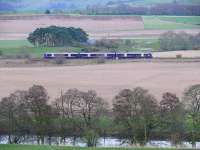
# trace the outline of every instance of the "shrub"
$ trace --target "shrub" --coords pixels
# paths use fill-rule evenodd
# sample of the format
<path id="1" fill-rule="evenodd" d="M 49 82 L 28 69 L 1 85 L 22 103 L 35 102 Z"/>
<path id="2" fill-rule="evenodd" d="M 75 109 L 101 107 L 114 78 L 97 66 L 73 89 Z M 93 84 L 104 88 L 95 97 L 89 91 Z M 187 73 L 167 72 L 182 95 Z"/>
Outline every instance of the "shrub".
<path id="1" fill-rule="evenodd" d="M 0 49 L 0 56 L 4 55 L 3 54 L 3 53 Z"/>
<path id="2" fill-rule="evenodd" d="M 181 54 L 177 54 L 176 57 L 177 58 L 179 59 L 183 57 L 182 56 Z"/>
<path id="3" fill-rule="evenodd" d="M 97 60 L 97 64 L 104 64 L 106 62 L 104 58 L 98 58 Z"/>
<path id="4" fill-rule="evenodd" d="M 99 136 L 94 130 L 90 129 L 87 131 L 86 131 L 83 138 L 87 144 L 88 147 L 96 147 L 96 144 L 97 146 Z"/>
<path id="5" fill-rule="evenodd" d="M 64 64 L 64 59 L 60 58 L 56 58 L 58 59 L 54 59 L 56 60 L 53 62 L 56 62 L 54 63 L 59 65 Z"/>

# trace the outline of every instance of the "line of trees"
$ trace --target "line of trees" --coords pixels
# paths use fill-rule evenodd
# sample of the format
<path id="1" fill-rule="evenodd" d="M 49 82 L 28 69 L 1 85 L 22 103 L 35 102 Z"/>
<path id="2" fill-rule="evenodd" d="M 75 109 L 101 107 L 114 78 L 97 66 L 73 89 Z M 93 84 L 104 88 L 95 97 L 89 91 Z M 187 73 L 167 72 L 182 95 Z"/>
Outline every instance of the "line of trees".
<path id="1" fill-rule="evenodd" d="M 159 39 L 160 49 L 163 50 L 191 50 L 200 49 L 200 33 L 196 34 L 198 35 L 193 35 L 185 33 L 186 32 L 177 33 L 170 31 L 161 35 Z"/>
<path id="2" fill-rule="evenodd" d="M 0 101 L 0 135 L 9 135 L 9 144 L 16 143 L 14 144 L 20 143 L 20 140 L 28 135 L 33 135 L 37 136 L 37 144 L 44 144 L 45 137 L 48 137 L 50 145 L 52 136 L 59 136 L 64 142 L 67 137 L 73 137 L 75 145 L 75 142 L 78 136 L 84 139 L 89 147 L 96 146 L 99 137 L 113 136 L 125 140 L 124 142 L 128 142 L 133 145 L 144 145 L 151 140 L 170 140 L 175 145 L 181 144 L 182 141 L 190 141 L 195 148 L 196 144 L 196 141 L 200 140 L 200 85 L 195 85 L 191 86 L 185 90 L 182 100 L 174 94 L 169 92 L 163 93 L 162 99 L 158 101 L 156 98 L 145 89 L 138 87 L 132 89 L 122 89 L 113 99 L 112 109 L 103 98 L 99 97 L 96 92 L 92 90 L 86 92 L 75 89 L 70 89 L 65 92 L 61 92 L 59 97 L 50 102 L 48 94 L 45 88 L 40 85 L 34 85 L 27 90 L 23 91 L 17 91 L 4 98 Z"/>
<path id="3" fill-rule="evenodd" d="M 70 28 L 54 26 L 49 26 L 51 27 L 42 28 L 38 28 L 31 33 L 29 35 L 27 39 L 31 43 L 35 46 L 46 46 L 51 47 L 70 46 L 75 43 L 82 43 L 87 42 L 88 38 L 88 36 L 86 32 L 80 28 L 68 27 Z"/>
<path id="4" fill-rule="evenodd" d="M 170 15 L 189 16 L 199 16 L 200 14 L 199 5 L 188 5 L 173 3 L 175 4 L 159 4 L 151 6 L 137 6 L 126 4 L 118 4 L 102 6 L 97 5 L 89 6 L 87 7 L 86 12 L 86 13 L 93 14 L 110 14 L 114 15 L 117 14 L 121 14 L 128 15 L 126 14 L 143 15 Z"/>

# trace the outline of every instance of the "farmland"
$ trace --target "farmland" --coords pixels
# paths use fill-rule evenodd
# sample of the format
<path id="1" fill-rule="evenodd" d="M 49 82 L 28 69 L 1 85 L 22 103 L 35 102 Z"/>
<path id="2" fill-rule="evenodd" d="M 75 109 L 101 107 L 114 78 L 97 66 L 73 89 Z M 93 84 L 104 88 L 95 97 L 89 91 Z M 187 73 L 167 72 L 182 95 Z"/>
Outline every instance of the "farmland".
<path id="1" fill-rule="evenodd" d="M 147 29 L 179 29 L 192 29 L 199 28 L 200 21 L 200 17 L 186 17 L 168 16 L 170 17 L 164 16 L 143 16 L 144 28 Z"/>
<path id="2" fill-rule="evenodd" d="M 16 57 L 17 55 L 24 54 L 28 54 L 36 58 L 41 58 L 45 52 L 62 52 L 67 51 L 80 52 L 81 50 L 82 49 L 88 47 L 86 46 L 81 46 L 81 45 L 73 47 L 35 47 L 30 43 L 26 40 L 0 40 L 0 51 L 3 56 L 12 57 Z M 159 46 L 159 43 L 157 39 L 133 39 L 135 40 L 130 40 L 131 44 L 127 46 L 125 40 L 117 40 L 119 41 L 118 43 L 120 51 L 131 51 L 146 50 L 144 49 L 151 50 L 158 50 Z"/>
<path id="3" fill-rule="evenodd" d="M 21 90 L 26 89 L 33 84 L 40 84 L 45 86 L 49 92 L 52 101 L 56 97 L 57 97 L 61 90 L 66 90 L 70 88 L 77 88 L 85 91 L 91 89 L 96 90 L 100 96 L 104 97 L 110 103 L 115 94 L 124 88 L 133 88 L 137 86 L 141 86 L 147 89 L 159 99 L 161 98 L 162 93 L 167 91 L 175 93 L 179 96 L 181 96 L 183 91 L 189 86 L 200 82 L 199 76 L 200 72 L 197 68 L 199 67 L 200 63 L 198 62 L 162 62 L 133 62 L 131 63 L 126 63 L 106 64 L 96 65 L 76 66 L 54 67 L 40 67 L 6 68 L 0 68 L 0 79 L 1 85 L 0 89 L 1 97 L 6 96 L 11 92 L 21 89 Z M 192 73 L 192 79 L 191 76 L 191 71 Z"/>
<path id="4" fill-rule="evenodd" d="M 44 27 L 52 25 L 63 26 L 69 27 L 70 26 L 83 28 L 89 35 L 90 39 L 95 39 L 107 38 L 116 39 L 127 39 L 150 38 L 158 38 L 159 35 L 169 30 L 173 30 L 176 32 L 180 32 L 184 31 L 188 33 L 195 34 L 200 31 L 200 27 L 198 21 L 200 17 L 186 17 L 188 18 L 182 17 L 176 17 L 174 22 L 174 16 L 164 18 L 159 16 L 79 16 L 57 15 L 31 15 L 11 16 L 13 15 L 6 16 L 0 15 L 0 40 L 13 40 L 11 39 L 19 40 L 23 40 L 27 38 L 28 34 L 38 27 Z M 184 20 L 188 20 L 186 24 Z"/>

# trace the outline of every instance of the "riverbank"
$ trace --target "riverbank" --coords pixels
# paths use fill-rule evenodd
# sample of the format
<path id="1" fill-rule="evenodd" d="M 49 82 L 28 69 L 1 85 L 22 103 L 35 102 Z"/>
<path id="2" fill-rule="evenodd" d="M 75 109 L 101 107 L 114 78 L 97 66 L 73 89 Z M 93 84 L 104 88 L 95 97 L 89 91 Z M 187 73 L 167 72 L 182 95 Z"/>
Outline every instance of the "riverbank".
<path id="1" fill-rule="evenodd" d="M 7 145 L 0 145 L 0 150 L 128 150 L 126 149 L 131 150 L 176 150 L 176 149 L 170 148 L 88 148 L 72 147 L 57 146 L 53 146 L 37 145 L 11 145 L 5 144 Z M 179 150 L 193 150 L 191 149 L 178 149 Z"/>

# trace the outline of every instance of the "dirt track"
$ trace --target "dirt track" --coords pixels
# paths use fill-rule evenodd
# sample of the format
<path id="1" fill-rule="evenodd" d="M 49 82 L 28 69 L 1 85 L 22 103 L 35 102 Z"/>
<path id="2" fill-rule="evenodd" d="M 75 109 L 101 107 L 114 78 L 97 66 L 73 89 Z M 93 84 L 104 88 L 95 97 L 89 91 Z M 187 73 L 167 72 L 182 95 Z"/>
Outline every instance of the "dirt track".
<path id="1" fill-rule="evenodd" d="M 181 96 L 184 89 L 193 84 L 200 84 L 200 62 L 180 63 L 175 62 L 171 63 L 153 62 L 136 62 L 134 63 L 111 64 L 97 65 L 80 66 L 62 67 L 50 67 L 16 68 L 0 68 L 0 98 L 7 95 L 12 92 L 18 89 L 22 90 L 27 88 L 34 84 L 39 84 L 44 85 L 47 89 L 52 99 L 56 97 L 60 93 L 61 89 L 64 91 L 70 88 L 77 88 L 81 90 L 86 90 L 93 89 L 97 91 L 99 95 L 105 97 L 110 103 L 113 96 L 123 88 L 133 88 L 137 86 L 141 86 L 147 89 L 152 93 L 160 100 L 162 93 L 167 91 L 177 93 L 178 96 Z"/>

